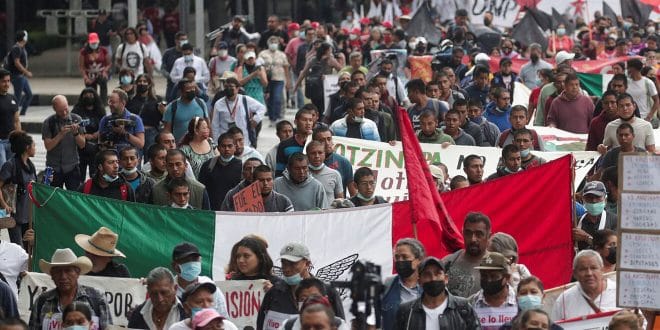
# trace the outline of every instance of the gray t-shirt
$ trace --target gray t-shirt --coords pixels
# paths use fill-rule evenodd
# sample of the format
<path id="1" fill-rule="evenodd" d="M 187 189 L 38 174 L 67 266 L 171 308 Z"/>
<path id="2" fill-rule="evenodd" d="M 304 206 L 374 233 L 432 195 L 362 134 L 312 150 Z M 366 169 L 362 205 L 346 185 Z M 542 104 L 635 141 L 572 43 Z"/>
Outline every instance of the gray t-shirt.
<path id="1" fill-rule="evenodd" d="M 480 271 L 473 269 L 480 264 L 480 261 L 472 262 L 468 261 L 464 255 L 466 250 L 459 250 L 453 254 L 449 255 L 442 259 L 443 262 L 447 270 L 446 272 L 449 278 L 449 282 L 447 288 L 452 295 L 467 298 L 477 293 L 480 289 Z"/>
<path id="2" fill-rule="evenodd" d="M 322 170 L 318 173 L 314 173 L 314 171 L 310 170 L 310 174 L 316 179 L 322 183 L 325 190 L 326 198 L 327 201 L 333 201 L 337 194 L 343 193 L 343 186 L 341 176 L 338 171 L 330 168 L 325 165 Z"/>
<path id="3" fill-rule="evenodd" d="M 535 65 L 530 61 L 522 66 L 520 72 L 519 77 L 528 88 L 532 89 L 536 87 L 537 72 L 542 69 L 552 69 L 552 65 L 547 62 L 543 60 L 539 60 Z"/>
<path id="4" fill-rule="evenodd" d="M 56 173 L 64 174 L 70 172 L 75 169 L 79 163 L 78 147 L 75 141 L 74 132 L 68 132 L 54 148 L 47 152 L 46 157 L 46 165 L 52 167 Z M 42 126 L 42 139 L 52 139 L 59 133 L 63 126 L 73 123 L 80 123 L 83 119 L 75 114 L 69 114 L 65 119 L 53 114 L 46 119 Z M 84 133 L 84 130 L 81 126 L 79 133 Z"/>

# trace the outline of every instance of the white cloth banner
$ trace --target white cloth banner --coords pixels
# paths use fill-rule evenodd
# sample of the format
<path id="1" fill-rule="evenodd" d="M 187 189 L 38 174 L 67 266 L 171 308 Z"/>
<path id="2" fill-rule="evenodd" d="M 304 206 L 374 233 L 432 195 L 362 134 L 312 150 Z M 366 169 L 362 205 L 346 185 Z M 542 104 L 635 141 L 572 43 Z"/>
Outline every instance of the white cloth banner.
<path id="1" fill-rule="evenodd" d="M 249 326 L 256 328 L 258 314 L 261 303 L 265 294 L 264 286 L 265 280 L 235 280 L 233 281 L 219 281 L 215 282 L 216 286 L 225 294 L 226 301 L 229 318 L 239 329 Z"/>
<path id="2" fill-rule="evenodd" d="M 403 154 L 401 142 L 397 142 L 396 146 L 392 146 L 386 143 L 339 137 L 333 137 L 337 153 L 347 158 L 355 170 L 361 167 L 368 167 L 377 172 L 376 194 L 382 196 L 390 202 L 408 200 L 408 192 Z M 443 150 L 440 144 L 420 144 L 427 161 L 431 163 L 441 162 L 447 165 L 451 177 L 458 175 L 464 175 L 462 162 L 469 154 L 475 154 L 484 158 L 484 179 L 491 174 L 495 173 L 497 165 L 501 156 L 502 149 L 492 147 L 450 146 Z M 584 178 L 600 154 L 596 152 L 574 151 L 571 152 L 576 159 L 575 187 Z M 568 154 L 570 152 L 537 152 L 532 153 L 549 161 L 559 158 Z"/>
<path id="3" fill-rule="evenodd" d="M 114 325 L 126 326 L 128 322 L 126 315 L 130 309 L 144 302 L 147 294 L 146 286 L 142 285 L 139 279 L 125 278 L 119 278 L 88 276 L 79 276 L 79 285 L 84 285 L 101 290 L 105 297 Z M 39 295 L 56 287 L 49 274 L 29 272 L 22 280 L 18 298 L 19 315 L 25 322 L 29 321 L 31 310 Z"/>
<path id="4" fill-rule="evenodd" d="M 599 314 L 596 314 L 588 316 L 584 319 L 580 319 L 567 321 L 558 322 L 557 324 L 565 330 L 607 330 L 610 322 L 613 317 L 618 311 L 612 311 Z"/>
<path id="5" fill-rule="evenodd" d="M 324 75 L 323 81 L 324 103 L 325 109 L 319 109 L 321 118 L 331 115 L 332 109 L 329 108 L 330 104 L 329 100 L 330 96 L 340 90 L 338 83 L 338 74 L 333 74 L 331 75 Z"/>

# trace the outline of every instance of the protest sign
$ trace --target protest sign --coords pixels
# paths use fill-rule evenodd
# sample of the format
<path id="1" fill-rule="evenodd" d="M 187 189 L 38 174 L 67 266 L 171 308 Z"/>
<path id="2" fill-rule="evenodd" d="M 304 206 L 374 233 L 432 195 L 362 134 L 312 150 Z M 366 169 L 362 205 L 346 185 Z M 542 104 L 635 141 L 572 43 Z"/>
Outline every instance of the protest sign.
<path id="1" fill-rule="evenodd" d="M 235 280 L 231 281 L 219 281 L 215 282 L 216 286 L 224 293 L 226 301 L 228 315 L 230 320 L 240 329 L 250 326 L 256 328 L 257 318 L 261 303 L 265 294 L 264 286 L 265 280 Z"/>
<path id="2" fill-rule="evenodd" d="M 329 99 L 331 95 L 339 91 L 340 88 L 338 84 L 338 75 L 333 74 L 331 75 L 324 75 L 323 81 L 323 85 L 324 101 L 325 109 L 318 109 L 323 112 L 320 114 L 323 116 L 328 116 L 333 109 L 329 108 L 330 104 Z"/>
<path id="3" fill-rule="evenodd" d="M 617 266 L 617 307 L 640 308 L 660 310 L 660 263 L 660 219 L 657 202 L 660 198 L 660 155 L 649 155 L 645 153 L 624 153 L 619 156 L 619 186 L 621 190 L 620 209 L 617 230 L 618 237 Z"/>
<path id="4" fill-rule="evenodd" d="M 431 63 L 434 56 L 426 55 L 424 56 L 409 56 L 408 60 L 410 68 L 411 79 L 422 79 L 426 83 L 430 82 L 432 78 L 433 72 L 432 73 Z"/>
<path id="5" fill-rule="evenodd" d="M 366 166 L 377 172 L 376 185 L 376 194 L 382 196 L 390 202 L 408 199 L 408 192 L 402 148 L 399 141 L 394 147 L 386 143 L 339 137 L 333 137 L 337 153 L 347 158 L 355 170 L 361 167 Z M 476 154 L 484 160 L 484 178 L 495 172 L 500 158 L 502 150 L 498 148 L 490 147 L 456 146 L 452 145 L 445 149 L 438 144 L 421 144 L 422 151 L 427 161 L 431 163 L 441 162 L 448 166 L 449 176 L 464 175 L 462 162 L 469 154 Z M 575 186 L 578 186 L 598 157 L 598 152 L 574 151 L 572 153 L 576 160 Z M 570 152 L 537 152 L 532 153 L 549 161 L 559 158 Z"/>
<path id="6" fill-rule="evenodd" d="M 609 323 L 614 315 L 619 311 L 617 310 L 613 311 L 606 312 L 590 315 L 585 317 L 581 317 L 573 319 L 565 320 L 557 322 L 564 330 L 607 330 Z"/>
<path id="7" fill-rule="evenodd" d="M 79 276 L 78 284 L 94 288 L 100 289 L 105 296 L 114 325 L 126 326 L 128 323 L 126 316 L 128 311 L 132 308 L 144 302 L 147 294 L 146 287 L 141 283 L 139 279 L 125 278 L 117 278 L 90 276 Z M 56 287 L 48 274 L 29 272 L 22 280 L 18 300 L 19 313 L 21 318 L 28 323 L 30 314 L 36 300 L 41 294 Z M 58 319 L 52 318 L 53 329 L 57 329 L 61 324 L 61 314 Z"/>
<path id="8" fill-rule="evenodd" d="M 518 313 L 518 307 L 514 305 L 515 306 L 493 307 L 476 307 L 475 311 L 480 321 L 481 329 L 488 330 L 495 330 L 499 329 L 503 324 L 512 320 Z"/>
<path id="9" fill-rule="evenodd" d="M 241 190 L 233 196 L 234 206 L 236 212 L 264 212 L 265 209 L 260 189 L 260 182 L 256 181 L 245 188 Z"/>

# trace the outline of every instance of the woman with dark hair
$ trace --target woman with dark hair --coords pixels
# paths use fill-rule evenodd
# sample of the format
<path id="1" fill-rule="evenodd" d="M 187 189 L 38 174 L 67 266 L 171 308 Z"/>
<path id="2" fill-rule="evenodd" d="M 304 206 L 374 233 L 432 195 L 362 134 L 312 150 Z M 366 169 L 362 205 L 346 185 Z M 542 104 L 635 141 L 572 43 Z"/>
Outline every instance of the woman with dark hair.
<path id="1" fill-rule="evenodd" d="M 93 325 L 92 312 L 90 308 L 87 304 L 75 301 L 74 302 L 66 306 L 62 312 L 62 330 L 89 330 L 93 329 Z"/>
<path id="2" fill-rule="evenodd" d="M 604 229 L 602 230 L 598 230 L 593 237 L 593 249 L 600 254 L 603 260 L 603 273 L 607 273 L 612 272 L 616 270 L 616 265 L 617 257 L 616 255 L 618 242 L 618 238 L 615 231 L 608 229 Z"/>
<path id="3" fill-rule="evenodd" d="M 82 75 L 86 87 L 90 87 L 97 91 L 97 85 L 100 89 L 100 94 L 104 103 L 107 101 L 108 89 L 107 87 L 108 73 L 111 66 L 111 57 L 106 48 L 104 47 L 100 47 L 100 40 L 97 33 L 91 32 L 88 37 L 88 41 L 79 53 L 79 69 Z"/>
<path id="4" fill-rule="evenodd" d="M 135 94 L 135 75 L 133 71 L 134 70 L 126 69 L 125 68 L 120 70 L 118 76 L 120 85 L 117 87 L 127 93 L 130 100 Z"/>
<path id="5" fill-rule="evenodd" d="M 179 148 L 186 156 L 196 177 L 198 176 L 202 166 L 206 161 L 216 156 L 217 155 L 216 146 L 211 137 L 210 124 L 207 118 L 198 117 L 194 117 L 189 123 L 187 132 L 182 138 L 180 142 Z"/>
<path id="6" fill-rule="evenodd" d="M 521 279 L 517 287 L 516 295 L 516 299 L 518 306 L 518 314 L 510 321 L 501 326 L 499 330 L 520 329 L 538 329 L 536 328 L 555 330 L 562 330 L 563 328 L 558 325 L 551 322 L 547 314 L 543 312 L 546 319 L 544 322 L 537 323 L 538 320 L 530 314 L 543 308 L 543 300 L 545 296 L 543 283 L 540 279 L 534 276 L 530 276 L 525 278 Z"/>
<path id="7" fill-rule="evenodd" d="M 262 238 L 255 235 L 249 235 L 244 237 L 234 245 L 232 249 L 229 263 L 226 270 L 227 280 L 248 280 L 263 279 L 267 280 L 264 286 L 266 290 L 270 289 L 274 283 L 281 280 L 273 274 L 273 262 L 267 251 L 267 242 Z"/>
<path id="8" fill-rule="evenodd" d="M 104 103 L 94 88 L 88 87 L 82 90 L 77 102 L 73 108 L 72 113 L 80 116 L 83 120 L 85 132 L 84 136 L 86 141 L 85 149 L 78 149 L 80 164 L 79 166 L 82 178 L 86 177 L 88 167 L 92 177 L 95 170 L 93 162 L 94 157 L 98 151 L 97 143 L 99 139 L 99 124 L 101 120 L 106 114 Z"/>
<path id="9" fill-rule="evenodd" d="M 244 61 L 237 73 L 237 78 L 245 90 L 245 94 L 253 98 L 265 106 L 264 88 L 268 85 L 268 80 L 265 68 L 261 65 L 257 65 L 257 61 L 256 52 L 249 50 L 244 55 Z"/>
<path id="10" fill-rule="evenodd" d="M 29 182 L 36 180 L 36 172 L 35 167 L 30 158 L 35 156 L 36 152 L 36 147 L 32 137 L 23 131 L 13 131 L 9 136 L 9 140 L 14 157 L 3 164 L 0 170 L 0 189 L 6 184 L 16 184 L 16 205 L 10 205 L 8 201 L 0 194 L 0 205 L 8 214 L 12 214 L 16 222 L 16 227 L 8 229 L 11 242 L 23 246 L 23 236 L 28 228 L 28 201 L 27 186 Z"/>
<path id="11" fill-rule="evenodd" d="M 165 110 L 165 106 L 161 104 L 162 98 L 155 94 L 153 79 L 148 74 L 140 74 L 135 80 L 135 96 L 127 103 L 126 107 L 131 113 L 138 114 L 142 119 L 145 130 L 145 142 L 143 150 L 148 150 L 151 145 L 155 143 L 155 139 L 159 132 L 159 127 L 161 123 L 163 114 Z"/>

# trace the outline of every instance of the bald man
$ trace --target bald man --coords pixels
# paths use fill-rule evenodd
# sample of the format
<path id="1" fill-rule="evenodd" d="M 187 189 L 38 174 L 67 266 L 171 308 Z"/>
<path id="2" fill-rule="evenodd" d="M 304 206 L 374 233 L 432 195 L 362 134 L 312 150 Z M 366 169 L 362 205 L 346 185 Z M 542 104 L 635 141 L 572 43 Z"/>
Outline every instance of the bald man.
<path id="1" fill-rule="evenodd" d="M 84 128 L 80 126 L 82 119 L 79 115 L 69 113 L 68 101 L 64 95 L 56 95 L 52 100 L 51 104 L 55 113 L 47 118 L 42 125 L 42 138 L 47 151 L 46 158 L 46 165 L 53 168 L 54 172 L 51 186 L 62 187 L 65 185 L 67 190 L 74 190 L 78 189 L 83 179 L 79 169 L 79 158 L 77 148 L 85 148 Z"/>

